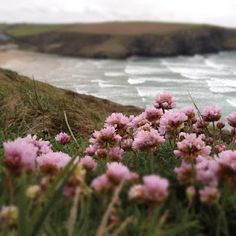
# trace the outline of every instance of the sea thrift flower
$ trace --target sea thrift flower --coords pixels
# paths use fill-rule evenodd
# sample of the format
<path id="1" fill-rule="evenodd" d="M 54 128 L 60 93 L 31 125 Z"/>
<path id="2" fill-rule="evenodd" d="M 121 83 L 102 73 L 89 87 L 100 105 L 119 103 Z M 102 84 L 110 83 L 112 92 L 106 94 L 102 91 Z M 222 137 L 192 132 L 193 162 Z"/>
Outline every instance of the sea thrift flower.
<path id="1" fill-rule="evenodd" d="M 62 144 L 63 145 L 69 142 L 70 141 L 70 137 L 67 133 L 63 132 L 60 132 L 60 133 L 56 135 L 55 140 Z"/>
<path id="2" fill-rule="evenodd" d="M 165 113 L 160 120 L 160 132 L 162 135 L 166 134 L 169 136 L 178 134 L 180 130 L 184 127 L 184 123 L 187 119 L 187 116 L 182 112 L 175 112 L 169 111 Z"/>
<path id="3" fill-rule="evenodd" d="M 134 185 L 129 191 L 128 196 L 129 200 L 134 201 L 135 201 L 139 202 L 144 200 L 145 199 L 145 195 L 144 186 L 140 184 L 141 185 Z"/>
<path id="4" fill-rule="evenodd" d="M 8 169 L 13 173 L 17 174 L 23 170 L 28 171 L 32 171 L 35 167 L 35 162 L 37 154 L 38 149 L 31 143 L 26 142 L 24 139 L 19 138 L 14 141 L 10 141 L 3 143 L 4 155 L 4 161 Z"/>
<path id="5" fill-rule="evenodd" d="M 136 132 L 132 146 L 133 150 L 135 151 L 139 151 L 148 150 L 152 152 L 153 151 L 162 143 L 166 140 L 161 136 L 157 130 L 153 129 L 149 130 L 151 131 L 147 131 L 141 130 Z"/>
<path id="6" fill-rule="evenodd" d="M 100 159 L 105 158 L 108 156 L 108 149 L 104 148 L 98 148 L 95 153 L 95 157 Z"/>
<path id="7" fill-rule="evenodd" d="M 205 156 L 209 155 L 211 150 L 210 146 L 206 146 L 204 141 L 202 140 L 203 136 L 201 135 L 197 136 L 195 133 L 189 134 L 185 133 L 181 133 L 180 136 L 185 138 L 183 140 L 177 143 L 177 150 L 173 151 L 175 155 L 186 159 L 190 161 L 194 159 L 199 155 Z"/>
<path id="8" fill-rule="evenodd" d="M 218 158 L 216 158 L 217 161 L 220 165 L 221 169 L 224 169 L 226 173 L 229 172 L 227 173 L 234 172 L 236 175 L 236 151 L 228 150 L 229 151 L 224 151 L 218 154 Z"/>
<path id="9" fill-rule="evenodd" d="M 86 155 L 90 156 L 94 155 L 97 149 L 95 146 L 90 145 L 89 148 L 88 146 L 84 152 L 85 157 Z"/>
<path id="10" fill-rule="evenodd" d="M 154 105 L 156 108 L 164 110 L 168 110 L 172 109 L 176 107 L 175 99 L 173 97 L 170 93 L 166 92 L 167 93 L 157 94 L 155 98 Z"/>
<path id="11" fill-rule="evenodd" d="M 185 107 L 181 109 L 181 113 L 182 111 L 188 118 L 188 120 L 194 120 L 196 115 L 196 113 L 194 109 L 195 108 L 189 107 Z"/>
<path id="12" fill-rule="evenodd" d="M 121 147 L 125 150 L 127 150 L 132 149 L 133 139 L 131 138 L 126 138 L 124 139 L 123 139 L 121 143 Z"/>
<path id="13" fill-rule="evenodd" d="M 89 156 L 86 156 L 82 158 L 78 161 L 82 164 L 82 166 L 88 171 L 92 171 L 96 169 L 97 167 L 97 163 L 93 158 Z"/>
<path id="14" fill-rule="evenodd" d="M 154 107 L 148 107 L 147 109 L 146 107 L 144 114 L 145 112 L 146 119 L 151 122 L 154 126 L 158 126 L 159 125 L 159 121 L 162 115 L 163 115 L 163 111 L 161 109 L 157 109 Z"/>
<path id="15" fill-rule="evenodd" d="M 235 128 L 236 128 L 236 112 L 233 112 L 229 114 L 226 118 L 227 121 L 229 125 Z"/>
<path id="16" fill-rule="evenodd" d="M 113 187 L 113 185 L 108 178 L 106 174 L 102 174 L 104 175 L 99 176 L 92 181 L 91 186 L 97 193 L 100 193 L 110 191 Z"/>
<path id="17" fill-rule="evenodd" d="M 39 138 L 35 135 L 28 135 L 25 137 L 21 139 L 23 140 L 34 145 L 38 150 L 37 151 L 37 155 L 45 154 L 51 152 L 52 152 L 52 146 L 49 141 L 41 140 L 43 139 L 37 139 Z"/>
<path id="18" fill-rule="evenodd" d="M 132 127 L 135 131 L 136 130 L 141 127 L 146 126 L 144 125 L 149 124 L 151 127 L 151 122 L 146 118 L 146 114 L 144 112 L 139 115 L 133 118 L 131 122 L 130 123 L 131 129 Z"/>
<path id="19" fill-rule="evenodd" d="M 221 130 L 225 127 L 225 124 L 222 122 L 218 122 L 216 125 L 217 128 Z"/>
<path id="20" fill-rule="evenodd" d="M 203 120 L 207 122 L 213 122 L 218 121 L 221 117 L 221 112 L 220 108 L 219 108 L 216 106 L 208 106 L 204 108 L 202 115 Z"/>
<path id="21" fill-rule="evenodd" d="M 181 167 L 175 167 L 174 171 L 177 175 L 177 178 L 180 184 L 184 184 L 191 183 L 191 180 L 192 182 L 194 176 L 193 175 L 193 170 L 192 165 L 186 162 L 187 161 L 182 161 L 182 162 L 180 166 Z"/>
<path id="22" fill-rule="evenodd" d="M 61 170 L 67 165 L 71 158 L 70 157 L 70 156 L 64 153 L 60 152 L 50 152 L 52 153 L 44 154 L 42 155 L 37 158 L 37 162 L 41 172 L 43 173 L 50 174 L 55 174 Z"/>
<path id="23" fill-rule="evenodd" d="M 114 183 L 116 183 L 116 184 L 122 181 L 123 180 L 128 180 L 130 177 L 130 172 L 128 168 L 122 164 L 117 162 L 113 162 L 108 164 L 107 165 L 107 169 L 106 174 L 109 179 L 110 180 Z"/>
<path id="24" fill-rule="evenodd" d="M 128 127 L 130 120 L 129 118 L 121 113 L 113 113 L 108 117 L 107 118 L 105 122 L 105 126 L 112 126 L 116 128 L 117 132 L 121 135 L 125 133 Z"/>
<path id="25" fill-rule="evenodd" d="M 209 157 L 209 158 L 199 156 L 197 159 L 197 163 L 195 167 L 196 169 L 196 176 L 197 180 L 203 183 L 203 184 L 216 187 L 218 185 L 219 173 L 219 165 L 216 160 L 213 159 Z"/>
<path id="26" fill-rule="evenodd" d="M 146 176 L 143 178 L 144 184 L 145 199 L 150 202 L 153 202 L 158 203 L 163 201 L 167 198 L 168 194 L 168 190 L 169 184 L 168 180 L 159 176 L 155 175 L 148 175 L 150 176 Z"/>
<path id="27" fill-rule="evenodd" d="M 124 150 L 118 147 L 114 147 L 109 150 L 109 154 L 108 154 L 110 159 L 114 161 L 121 161 L 123 158 Z"/>
<path id="28" fill-rule="evenodd" d="M 228 146 L 227 148 L 224 144 L 219 144 L 215 145 L 215 151 L 216 153 L 220 153 L 224 151 L 228 150 Z"/>
<path id="29" fill-rule="evenodd" d="M 114 146 L 121 141 L 121 136 L 117 134 L 115 128 L 113 127 L 108 126 L 99 131 L 95 131 L 93 134 L 93 136 L 90 140 L 90 143 L 96 147 L 99 148 L 103 148 L 112 147 Z"/>
<path id="30" fill-rule="evenodd" d="M 220 197 L 220 193 L 218 189 L 214 187 L 204 187 L 203 189 L 199 191 L 200 197 L 201 202 L 207 204 L 216 203 L 218 202 Z"/>

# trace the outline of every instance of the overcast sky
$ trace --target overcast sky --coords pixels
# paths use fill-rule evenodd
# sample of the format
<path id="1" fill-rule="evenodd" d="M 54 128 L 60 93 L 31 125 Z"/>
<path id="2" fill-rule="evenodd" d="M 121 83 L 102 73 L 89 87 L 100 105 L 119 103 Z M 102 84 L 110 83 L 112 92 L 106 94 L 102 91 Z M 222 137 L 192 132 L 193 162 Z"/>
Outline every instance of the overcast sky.
<path id="1" fill-rule="evenodd" d="M 104 21 L 127 20 L 132 20 L 165 21 L 185 22 L 208 23 L 236 27 L 236 0 L 0 0 L 0 22 L 85 22 Z"/>

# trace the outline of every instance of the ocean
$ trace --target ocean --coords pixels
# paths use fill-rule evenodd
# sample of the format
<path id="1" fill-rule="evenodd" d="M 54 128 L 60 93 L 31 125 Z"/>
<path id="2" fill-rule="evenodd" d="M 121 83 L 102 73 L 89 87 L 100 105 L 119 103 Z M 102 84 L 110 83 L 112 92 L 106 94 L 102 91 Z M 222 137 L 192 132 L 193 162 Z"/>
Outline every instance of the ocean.
<path id="1" fill-rule="evenodd" d="M 222 108 L 224 115 L 235 110 L 236 110 L 236 51 L 232 52 L 221 52 L 217 54 L 171 57 L 173 58 L 130 58 L 126 60 L 116 60 L 86 59 L 65 57 L 35 53 L 28 53 L 27 57 L 17 58 L 12 58 L 6 62 L 0 62 L 0 67 L 11 69 L 35 79 L 44 82 L 80 93 L 92 95 L 111 100 L 126 105 L 133 105 L 141 107 L 145 107 L 152 104 L 153 99 L 158 92 L 169 91 L 177 100 L 177 107 L 192 106 L 192 101 L 191 96 L 200 109 L 207 105 L 216 104 Z"/>

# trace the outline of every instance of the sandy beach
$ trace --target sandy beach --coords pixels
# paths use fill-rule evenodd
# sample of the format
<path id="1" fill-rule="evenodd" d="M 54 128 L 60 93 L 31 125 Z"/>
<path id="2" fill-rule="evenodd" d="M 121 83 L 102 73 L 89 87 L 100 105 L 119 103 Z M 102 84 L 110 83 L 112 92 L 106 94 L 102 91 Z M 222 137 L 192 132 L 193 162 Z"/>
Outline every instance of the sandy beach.
<path id="1" fill-rule="evenodd" d="M 0 66 L 5 66 L 3 65 L 9 62 L 9 61 L 18 60 L 22 60 L 26 61 L 31 59 L 33 54 L 33 53 L 21 50 L 15 49 L 14 50 L 2 51 L 0 51 Z"/>

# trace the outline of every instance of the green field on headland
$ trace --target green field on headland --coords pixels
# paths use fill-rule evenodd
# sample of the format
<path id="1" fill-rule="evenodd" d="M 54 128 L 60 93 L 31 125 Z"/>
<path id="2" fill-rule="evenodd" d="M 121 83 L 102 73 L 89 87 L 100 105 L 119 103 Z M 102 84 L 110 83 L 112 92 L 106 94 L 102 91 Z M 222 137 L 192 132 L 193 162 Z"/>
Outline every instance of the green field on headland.
<path id="1" fill-rule="evenodd" d="M 109 22 L 105 23 L 75 24 L 57 24 L 53 25 L 41 24 L 27 24 L 9 25 L 4 31 L 13 37 L 16 43 L 25 48 L 30 48 L 37 51 L 62 55 L 80 57 L 103 58 L 126 58 L 132 56 L 139 56 L 154 57 L 167 56 L 188 55 L 209 53 L 218 52 L 222 50 L 232 50 L 236 49 L 236 30 L 234 29 L 220 27 L 207 25 L 187 24 L 155 23 L 153 22 Z"/>

